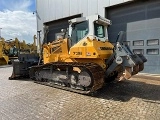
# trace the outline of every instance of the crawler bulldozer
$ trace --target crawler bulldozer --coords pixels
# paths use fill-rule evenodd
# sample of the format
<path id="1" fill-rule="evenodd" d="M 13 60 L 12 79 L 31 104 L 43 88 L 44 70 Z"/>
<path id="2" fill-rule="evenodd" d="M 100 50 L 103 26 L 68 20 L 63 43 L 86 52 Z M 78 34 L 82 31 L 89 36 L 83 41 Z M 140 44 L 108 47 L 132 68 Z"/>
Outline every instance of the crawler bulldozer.
<path id="1" fill-rule="evenodd" d="M 98 90 L 104 86 L 108 82 L 116 80 L 119 81 L 124 79 L 128 79 L 132 76 L 143 70 L 144 66 L 144 62 L 148 60 L 141 54 L 136 54 L 131 51 L 128 45 L 123 44 L 123 36 L 124 32 L 119 32 L 115 45 L 111 44 L 108 39 L 107 26 L 111 25 L 111 21 L 98 15 L 92 15 L 94 16 L 82 17 L 69 20 L 69 30 L 61 30 L 64 34 L 56 39 L 50 42 L 47 40 L 47 36 L 48 30 L 46 26 L 45 31 L 44 40 L 42 46 L 42 51 L 43 49 L 42 56 L 42 62 L 37 65 L 29 64 L 27 59 L 23 59 L 25 64 L 28 68 L 23 67 L 21 57 L 18 62 L 15 62 L 15 65 L 13 63 L 13 73 L 9 79 L 15 79 L 19 77 L 24 77 L 28 76 L 33 80 L 38 83 L 79 93 L 84 94 L 88 94 Z M 25 73 L 17 72 L 16 67 L 14 66 L 21 66 L 18 71 L 22 71 L 26 70 Z"/>

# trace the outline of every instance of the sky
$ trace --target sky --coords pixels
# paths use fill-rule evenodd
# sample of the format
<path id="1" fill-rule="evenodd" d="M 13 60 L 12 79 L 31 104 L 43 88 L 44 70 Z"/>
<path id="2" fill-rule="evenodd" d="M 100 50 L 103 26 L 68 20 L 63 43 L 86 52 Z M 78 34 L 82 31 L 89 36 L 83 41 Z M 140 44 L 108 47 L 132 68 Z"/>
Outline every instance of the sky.
<path id="1" fill-rule="evenodd" d="M 3 28 L 0 30 L 1 32 L 1 37 L 5 38 L 5 40 L 11 39 L 15 39 L 16 37 L 21 41 L 25 40 L 27 44 L 28 43 L 33 43 L 33 36 L 37 34 L 36 32 L 37 30 L 36 21 L 36 17 L 33 13 L 36 9 L 35 0 L 0 0 L 0 28 Z"/>

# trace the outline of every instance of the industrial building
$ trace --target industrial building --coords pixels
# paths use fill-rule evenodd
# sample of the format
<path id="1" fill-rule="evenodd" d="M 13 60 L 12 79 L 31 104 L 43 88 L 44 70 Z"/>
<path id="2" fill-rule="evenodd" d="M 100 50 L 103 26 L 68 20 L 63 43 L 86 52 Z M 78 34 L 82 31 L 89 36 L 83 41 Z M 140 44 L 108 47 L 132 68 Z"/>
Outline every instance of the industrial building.
<path id="1" fill-rule="evenodd" d="M 145 64 L 145 68 L 143 72 L 146 73 L 156 74 L 160 74 L 160 43 L 159 45 L 160 39 L 160 0 L 44 0 L 36 0 L 36 4 L 37 10 L 36 9 L 37 21 L 37 31 L 42 30 L 43 35 L 43 26 L 46 25 L 49 27 L 49 32 L 47 38 L 50 40 L 54 40 L 58 34 L 60 34 L 61 29 L 65 29 L 68 28 L 68 20 L 77 17 L 83 17 L 91 15 L 98 14 L 111 20 L 112 24 L 108 29 L 109 41 L 113 43 L 115 42 L 119 31 L 126 31 L 126 42 L 131 48 L 134 52 L 138 53 L 142 53 L 148 60 Z"/>

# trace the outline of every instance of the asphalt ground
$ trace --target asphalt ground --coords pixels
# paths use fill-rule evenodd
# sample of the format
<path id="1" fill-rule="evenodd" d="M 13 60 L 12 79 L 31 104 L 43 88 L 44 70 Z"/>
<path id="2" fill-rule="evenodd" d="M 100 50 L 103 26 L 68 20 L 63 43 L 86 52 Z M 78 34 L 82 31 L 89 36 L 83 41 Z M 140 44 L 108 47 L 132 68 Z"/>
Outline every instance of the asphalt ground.
<path id="1" fill-rule="evenodd" d="M 0 120 L 160 120 L 160 78 L 156 76 L 146 75 L 137 75 L 132 78 L 128 80 L 117 83 L 113 83 L 107 84 L 104 88 L 97 91 L 96 95 L 92 96 L 88 96 L 75 93 L 54 88 L 34 83 L 28 79 L 24 80 L 8 80 L 8 78 L 12 72 L 12 66 L 1 66 L 0 69 Z"/>

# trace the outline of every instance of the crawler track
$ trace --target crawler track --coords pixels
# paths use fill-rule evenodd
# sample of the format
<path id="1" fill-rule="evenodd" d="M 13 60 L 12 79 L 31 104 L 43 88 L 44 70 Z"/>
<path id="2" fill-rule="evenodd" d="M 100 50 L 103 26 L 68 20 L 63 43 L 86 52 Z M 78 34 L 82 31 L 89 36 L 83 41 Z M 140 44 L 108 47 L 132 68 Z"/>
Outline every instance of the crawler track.
<path id="1" fill-rule="evenodd" d="M 31 67 L 30 72 L 30 78 L 34 80 L 37 83 L 45 85 L 62 89 L 78 93 L 84 94 L 88 94 L 93 92 L 101 88 L 103 88 L 102 87 L 104 83 L 104 70 L 98 64 L 94 63 L 85 63 L 71 62 L 65 63 L 67 62 L 52 62 L 54 63 L 43 64 L 45 65 L 35 66 Z M 66 68 L 72 68 L 74 67 L 78 68 L 83 71 L 85 70 L 88 73 L 91 80 L 91 83 L 88 87 L 80 85 L 77 81 L 77 83 L 78 84 L 74 85 L 84 89 L 77 89 L 77 87 L 73 88 L 72 85 L 70 78 L 70 74 L 73 74 L 71 73 L 76 71 L 71 70 L 67 71 L 68 69 Z M 53 73 L 54 75 L 56 71 L 57 73 L 57 69 L 59 69 L 58 74 L 61 73 L 63 74 L 66 73 L 65 75 L 68 76 L 65 80 L 61 80 L 57 81 L 56 77 L 58 76 L 53 76 Z M 49 75 L 44 75 L 41 74 L 44 73 Z M 81 72 L 77 74 L 77 75 L 81 74 Z M 47 80 L 46 77 L 46 76 L 47 76 Z M 58 81 L 58 86 L 57 84 Z M 42 77 L 39 77 L 40 76 Z M 87 77 L 88 79 L 88 76 Z"/>

